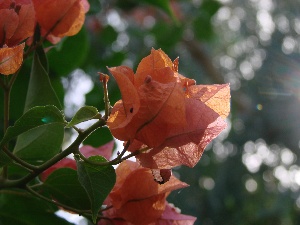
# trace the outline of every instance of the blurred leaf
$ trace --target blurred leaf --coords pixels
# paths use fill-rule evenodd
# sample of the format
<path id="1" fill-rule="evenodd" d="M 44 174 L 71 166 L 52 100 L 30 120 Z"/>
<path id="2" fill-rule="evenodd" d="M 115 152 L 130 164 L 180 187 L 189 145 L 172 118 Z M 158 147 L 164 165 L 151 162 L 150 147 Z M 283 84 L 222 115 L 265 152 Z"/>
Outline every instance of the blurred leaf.
<path id="1" fill-rule="evenodd" d="M 146 3 L 154 6 L 157 7 L 162 10 L 166 13 L 172 18 L 174 22 L 177 22 L 177 18 L 176 18 L 170 5 L 170 0 L 142 0 L 142 2 L 146 2 Z"/>
<path id="2" fill-rule="evenodd" d="M 93 222 L 96 222 L 97 215 L 101 207 L 103 202 L 113 187 L 116 181 L 116 175 L 113 166 L 99 166 L 90 164 L 83 161 L 77 161 L 78 175 L 79 181 L 86 191 L 90 199 L 93 217 Z M 90 156 L 89 160 L 97 162 L 105 162 L 107 161 L 104 157 L 100 156 Z"/>
<path id="3" fill-rule="evenodd" d="M 47 73 L 40 61 L 39 57 L 35 52 L 34 57 L 34 59 L 32 65 L 32 69 L 29 83 L 24 112 L 35 106 L 53 105 L 61 109 L 61 105 L 53 89 Z"/>
<path id="4" fill-rule="evenodd" d="M 204 13 L 210 18 L 219 10 L 222 5 L 220 2 L 213 0 L 205 0 L 201 5 L 200 9 L 202 13 Z"/>
<path id="5" fill-rule="evenodd" d="M 218 1 L 212 0 L 206 0 L 201 4 L 199 14 L 195 20 L 194 19 L 193 27 L 196 37 L 200 40 L 210 41 L 214 35 L 213 26 L 211 19 L 214 15 L 219 9 L 222 5 Z"/>
<path id="6" fill-rule="evenodd" d="M 86 101 L 85 103 L 86 105 L 90 105 L 97 106 L 97 107 L 99 111 L 104 110 L 104 104 L 103 97 L 104 99 L 103 88 L 99 92 L 99 85 L 94 85 L 93 89 L 88 93 L 87 93 L 85 97 L 86 97 Z"/>
<path id="7" fill-rule="evenodd" d="M 54 72 L 60 76 L 65 76 L 74 70 L 82 65 L 86 58 L 89 46 L 87 34 L 86 30 L 83 28 L 77 35 L 65 38 L 63 42 L 59 47 L 51 49 L 48 54 L 48 58 L 50 67 L 50 71 Z"/>
<path id="8" fill-rule="evenodd" d="M 118 34 L 112 26 L 106 26 L 101 32 L 99 37 L 99 41 L 103 42 L 103 44 L 107 45 L 111 44 L 117 39 L 118 35 Z"/>
<path id="9" fill-rule="evenodd" d="M 66 127 L 71 127 L 82 122 L 92 119 L 97 115 L 98 115 L 98 111 L 97 108 L 90 106 L 85 106 L 81 108 L 76 112 L 76 113 L 72 119 L 68 124 Z"/>
<path id="10" fill-rule="evenodd" d="M 45 191 L 51 195 L 51 197 L 59 202 L 74 208 L 82 210 L 86 210 L 90 209 L 90 201 L 84 189 L 81 185 L 78 180 L 77 171 L 69 168 L 60 168 L 51 173 L 42 186 L 41 190 Z"/>
<path id="11" fill-rule="evenodd" d="M 167 52 L 172 50 L 177 43 L 182 39 L 183 31 L 183 27 L 175 26 L 169 25 L 171 24 L 161 23 L 157 22 L 151 31 L 155 37 L 156 41 L 156 45 L 161 47 L 162 46 L 163 46 L 163 50 Z"/>
<path id="12" fill-rule="evenodd" d="M 0 146 L 2 146 L 12 139 L 21 134 L 32 129 L 39 127 L 47 126 L 53 124 L 64 124 L 64 118 L 60 111 L 54 106 L 38 106 L 29 110 L 21 117 L 16 121 L 15 125 L 8 128 L 3 138 L 0 143 Z"/>
<path id="13" fill-rule="evenodd" d="M 210 41 L 214 34 L 212 25 L 209 18 L 204 15 L 201 15 L 197 17 L 198 18 L 194 20 L 193 25 L 193 29 L 195 34 L 197 38 L 197 39 L 201 40 Z"/>
<path id="14" fill-rule="evenodd" d="M 38 199 L 27 193 L 22 191 L 10 190 L 0 190 L 0 197 L 1 201 L 0 206 L 1 206 L 0 215 L 0 224 L 7 225 L 5 224 L 14 225 L 41 225 L 39 224 L 48 225 L 70 225 L 72 224 L 63 219 L 55 215 L 57 208 L 42 200 Z"/>
<path id="15" fill-rule="evenodd" d="M 90 0 L 88 1 L 90 5 L 90 11 L 89 9 L 88 14 L 95 14 L 100 12 L 101 10 L 101 5 L 100 0 Z"/>
<path id="16" fill-rule="evenodd" d="M 116 66 L 117 65 L 121 65 L 121 64 L 125 59 L 125 54 L 122 52 L 116 52 L 111 55 L 105 58 L 104 58 L 102 63 L 107 66 L 110 67 Z"/>

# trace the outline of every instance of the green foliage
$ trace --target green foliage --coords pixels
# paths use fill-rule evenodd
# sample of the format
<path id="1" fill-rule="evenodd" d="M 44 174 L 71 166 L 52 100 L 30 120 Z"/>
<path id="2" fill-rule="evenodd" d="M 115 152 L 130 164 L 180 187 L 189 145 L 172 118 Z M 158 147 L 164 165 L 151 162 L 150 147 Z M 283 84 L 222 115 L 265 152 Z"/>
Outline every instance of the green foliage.
<path id="1" fill-rule="evenodd" d="M 90 106 L 85 106 L 81 108 L 76 112 L 76 113 L 72 119 L 67 125 L 66 127 L 71 127 L 82 122 L 95 118 L 98 114 L 99 115 L 97 108 Z"/>
<path id="2" fill-rule="evenodd" d="M 86 192 L 79 182 L 77 174 L 75 170 L 68 168 L 60 168 L 51 173 L 49 176 L 40 188 L 44 192 L 51 196 L 55 199 L 60 203 L 67 205 L 67 206 L 82 210 L 86 210 L 90 209 L 90 201 Z"/>
<path id="3" fill-rule="evenodd" d="M 34 54 L 34 56 L 30 78 L 28 89 L 25 106 L 24 111 L 25 112 L 31 108 L 35 106 L 38 106 L 53 105 L 61 109 L 62 107 L 52 86 L 47 73 L 40 60 L 38 54 Z"/>
<path id="4" fill-rule="evenodd" d="M 89 47 L 88 40 L 87 31 L 83 28 L 77 35 L 70 37 L 65 38 L 61 44 L 49 50 L 49 54 L 47 55 L 49 62 L 51 72 L 59 76 L 65 76 L 74 70 L 82 65 L 86 59 L 86 57 Z"/>
<path id="5" fill-rule="evenodd" d="M 54 212 L 58 209 L 48 203 L 29 194 L 23 191 L 11 190 L 13 191 L 4 190 L 0 190 L 1 207 L 0 216 L 0 224 L 21 225 L 40 225 L 42 220 L 43 224 L 47 225 L 51 225 L 55 224 L 60 225 L 71 225 L 67 221 L 55 215 Z M 34 211 L 34 217 L 32 214 Z"/>
<path id="6" fill-rule="evenodd" d="M 97 215 L 102 205 L 102 204 L 106 197 L 110 192 L 114 185 L 116 181 L 116 176 L 114 168 L 111 165 L 107 166 L 96 165 L 82 161 L 77 161 L 77 165 L 78 177 L 79 181 L 86 191 L 88 195 L 91 202 L 92 216 L 94 224 L 97 218 Z M 93 162 L 107 162 L 106 158 L 99 156 L 93 156 L 88 159 Z"/>
<path id="7" fill-rule="evenodd" d="M 8 128 L 3 138 L 0 143 L 1 147 L 13 138 L 14 138 L 21 134 L 34 129 L 37 128 L 43 127 L 47 127 L 50 125 L 54 124 L 60 125 L 58 124 L 64 125 L 65 121 L 63 116 L 59 110 L 54 106 L 38 106 L 29 110 L 21 117 L 17 120 L 14 126 Z"/>

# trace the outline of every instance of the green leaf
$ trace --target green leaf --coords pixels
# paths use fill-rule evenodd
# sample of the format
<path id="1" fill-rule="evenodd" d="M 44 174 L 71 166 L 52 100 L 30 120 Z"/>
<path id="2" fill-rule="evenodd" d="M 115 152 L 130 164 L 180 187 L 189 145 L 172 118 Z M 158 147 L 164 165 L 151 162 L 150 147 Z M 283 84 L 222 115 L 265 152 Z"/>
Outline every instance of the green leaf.
<path id="1" fill-rule="evenodd" d="M 106 127 L 102 127 L 96 130 L 84 140 L 83 144 L 86 145 L 90 145 L 94 147 L 98 147 L 105 144 L 110 141 L 114 139 L 113 138 L 108 128 Z"/>
<path id="2" fill-rule="evenodd" d="M 38 199 L 27 193 L 22 191 L 10 190 L 0 190 L 0 209 L 0 224 L 19 225 L 41 225 L 39 224 L 48 225 L 70 225 L 72 224 L 63 219 L 55 215 L 57 208 L 42 200 Z"/>
<path id="3" fill-rule="evenodd" d="M 40 127 L 47 126 L 51 124 L 64 124 L 65 122 L 64 118 L 61 112 L 54 106 L 38 106 L 29 110 L 22 116 L 18 119 L 14 125 L 8 128 L 3 138 L 0 143 L 0 147 L 2 148 L 4 144 L 5 144 L 12 139 L 25 132 L 35 128 Z"/>
<path id="4" fill-rule="evenodd" d="M 205 0 L 201 5 L 200 9 L 202 13 L 204 13 L 210 18 L 219 10 L 222 5 L 220 2 L 213 0 Z"/>
<path id="5" fill-rule="evenodd" d="M 52 123 L 32 129 L 24 133 L 18 137 L 16 145 L 14 149 L 14 153 L 20 158 L 26 161 L 30 162 L 34 164 L 39 164 L 46 161 L 50 159 L 54 156 L 61 151 L 61 146 L 63 141 L 64 135 L 64 123 Z"/>
<path id="6" fill-rule="evenodd" d="M 97 108 L 90 106 L 85 106 L 81 108 L 76 112 L 76 113 L 72 119 L 68 124 L 66 127 L 71 127 L 82 122 L 95 118 L 98 114 L 98 112 Z"/>
<path id="7" fill-rule="evenodd" d="M 59 202 L 74 208 L 81 210 L 89 210 L 91 206 L 89 198 L 87 194 L 84 189 L 79 182 L 77 173 L 75 170 L 68 168 L 60 168 L 51 173 L 44 183 L 41 188 L 42 190 L 47 192 L 51 195 L 53 199 L 55 199 Z"/>
<path id="8" fill-rule="evenodd" d="M 59 108 L 60 109 L 62 108 L 60 103 L 52 86 L 48 75 L 41 63 L 39 57 L 37 53 L 35 53 L 34 56 L 30 78 L 28 89 L 25 106 L 24 111 L 25 112 L 31 108 L 35 106 L 38 106 L 53 105 Z"/>
<path id="9" fill-rule="evenodd" d="M 102 166 L 90 164 L 86 162 L 82 161 L 77 161 L 77 168 L 79 181 L 83 187 L 86 191 L 90 199 L 91 203 L 92 214 L 94 224 L 96 221 L 98 212 L 101 207 L 103 202 L 112 189 L 116 181 L 116 175 L 113 166 Z M 100 156 L 90 156 L 89 160 L 97 162 L 105 162 L 107 161 L 104 157 Z"/>
<path id="10" fill-rule="evenodd" d="M 66 76 L 74 70 L 81 66 L 85 60 L 88 52 L 89 46 L 87 31 L 83 28 L 78 34 L 70 37 L 65 38 L 63 42 L 61 47 L 51 49 L 48 54 L 48 58 L 50 67 L 50 71 L 51 71 L 60 76 Z"/>
<path id="11" fill-rule="evenodd" d="M 148 4 L 155 6 L 159 8 L 169 15 L 173 20 L 173 21 L 177 23 L 178 22 L 176 16 L 174 14 L 172 9 L 170 5 L 170 1 L 168 0 L 142 0 L 142 1 L 147 3 Z"/>
<path id="12" fill-rule="evenodd" d="M 41 64 L 47 73 L 49 73 L 49 67 L 48 60 L 43 47 L 44 46 L 40 45 L 36 48 L 36 54 L 37 54 L 39 59 L 40 59 Z"/>

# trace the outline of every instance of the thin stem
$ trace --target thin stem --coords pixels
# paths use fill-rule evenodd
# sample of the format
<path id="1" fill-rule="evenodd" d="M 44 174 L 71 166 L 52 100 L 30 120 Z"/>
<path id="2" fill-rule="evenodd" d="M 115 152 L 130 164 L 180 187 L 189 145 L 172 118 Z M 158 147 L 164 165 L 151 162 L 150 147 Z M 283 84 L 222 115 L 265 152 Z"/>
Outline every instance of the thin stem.
<path id="1" fill-rule="evenodd" d="M 24 168 L 31 171 L 39 169 L 37 168 L 39 167 L 30 164 L 24 161 L 15 155 L 11 152 L 5 147 L 3 148 L 3 152 L 5 152 L 5 154 L 6 154 L 19 165 Z"/>
<path id="2" fill-rule="evenodd" d="M 26 185 L 26 190 L 33 195 L 50 203 L 54 204 L 67 210 L 69 210 L 78 214 L 82 215 L 91 216 L 90 211 L 91 210 L 80 210 L 69 206 L 59 202 L 55 201 L 44 196 L 40 194 L 31 188 L 30 186 Z"/>
<path id="3" fill-rule="evenodd" d="M 0 79 L 0 86 L 3 90 L 6 89 L 6 85 L 4 83 L 3 79 Z M 0 75 L 3 77 L 5 75 Z"/>
<path id="4" fill-rule="evenodd" d="M 100 80 L 103 84 L 104 97 L 105 109 L 105 113 L 104 117 L 106 121 L 107 120 L 109 116 L 111 108 L 111 107 L 108 95 L 108 90 L 107 85 L 109 78 L 109 76 L 105 74 L 101 73 L 97 73 L 100 75 Z"/>
<path id="5" fill-rule="evenodd" d="M 122 158 L 121 154 L 124 155 L 128 147 L 128 145 L 126 149 L 125 146 L 122 152 L 119 156 L 114 159 L 110 161 L 104 162 L 99 162 L 93 161 L 85 157 L 79 150 L 79 148 L 76 152 L 76 154 L 78 154 L 82 160 L 90 164 L 100 166 L 116 165 L 120 163 L 125 160 L 137 155 L 150 149 L 149 147 L 146 147 L 139 150 L 137 150 L 126 156 Z"/>

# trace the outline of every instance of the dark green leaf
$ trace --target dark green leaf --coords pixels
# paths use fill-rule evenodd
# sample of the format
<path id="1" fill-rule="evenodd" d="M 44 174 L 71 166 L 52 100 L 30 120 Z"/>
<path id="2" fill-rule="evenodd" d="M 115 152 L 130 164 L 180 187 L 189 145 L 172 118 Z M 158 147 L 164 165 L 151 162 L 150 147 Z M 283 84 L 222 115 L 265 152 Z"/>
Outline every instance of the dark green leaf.
<path id="1" fill-rule="evenodd" d="M 81 108 L 76 112 L 76 113 L 72 119 L 68 124 L 67 127 L 70 127 L 85 121 L 92 119 L 97 115 L 98 115 L 98 111 L 97 108 L 90 106 L 85 106 Z"/>
<path id="2" fill-rule="evenodd" d="M 41 189 L 45 191 L 51 195 L 53 199 L 55 199 L 59 202 L 74 208 L 82 210 L 89 210 L 91 207 L 90 201 L 85 191 L 79 182 L 77 173 L 75 170 L 68 168 L 60 168 L 51 173 L 42 186 Z"/>
<path id="3" fill-rule="evenodd" d="M 107 44 L 105 45 L 111 44 L 117 39 L 118 35 L 118 34 L 112 26 L 106 26 L 101 32 L 101 34 L 99 38 L 99 41 L 103 42 L 103 44 Z"/>
<path id="4" fill-rule="evenodd" d="M 50 71 L 55 72 L 57 75 L 62 76 L 68 75 L 72 71 L 81 66 L 85 59 L 88 51 L 89 46 L 87 34 L 86 30 L 84 28 L 76 35 L 71 37 L 67 37 L 63 42 L 61 48 L 54 48 L 49 51 L 48 56 L 49 63 L 50 67 Z"/>
<path id="5" fill-rule="evenodd" d="M 10 190 L 0 190 L 0 209 L 0 224 L 7 225 L 42 225 L 70 225 L 72 224 L 63 219 L 55 215 L 57 208 L 42 200 L 38 199 L 27 193 L 22 191 Z"/>
<path id="6" fill-rule="evenodd" d="M 38 106 L 53 105 L 61 109 L 61 105 L 58 99 L 54 90 L 53 89 L 47 73 L 43 66 L 42 65 L 39 58 L 37 54 L 34 54 L 34 59 L 32 65 L 32 69 L 29 83 L 24 112 L 35 106 Z"/>
<path id="7" fill-rule="evenodd" d="M 86 191 L 90 199 L 93 217 L 93 222 L 96 222 L 97 215 L 105 199 L 112 189 L 116 181 L 116 175 L 113 166 L 102 166 L 94 165 L 87 163 L 83 161 L 77 161 L 77 168 L 79 181 Z M 107 161 L 104 157 L 100 156 L 93 156 L 88 159 L 96 162 L 105 162 Z"/>
<path id="8" fill-rule="evenodd" d="M 205 13 L 207 16 L 207 17 L 211 18 L 219 9 L 222 6 L 220 2 L 213 0 L 206 0 L 201 4 L 201 8 L 200 6 L 201 13 Z"/>
<path id="9" fill-rule="evenodd" d="M 113 138 L 108 128 L 106 127 L 101 127 L 92 133 L 88 138 L 83 141 L 84 145 L 90 145 L 94 147 L 98 147 L 104 144 L 105 144 L 110 141 L 114 139 Z"/>
<path id="10" fill-rule="evenodd" d="M 58 153 L 60 152 L 64 136 L 64 123 L 53 123 L 49 124 L 39 127 L 37 127 L 26 132 L 19 136 L 14 151 L 16 155 L 22 159 L 35 164 L 40 164 L 40 163 L 50 159 Z"/>
<path id="11" fill-rule="evenodd" d="M 61 112 L 54 106 L 38 106 L 33 108 L 28 111 L 20 118 L 16 121 L 15 125 L 8 128 L 3 138 L 0 143 L 1 148 L 4 144 L 5 144 L 12 139 L 25 132 L 35 128 L 40 127 L 47 126 L 51 124 L 64 124 L 65 122 L 64 118 Z"/>

